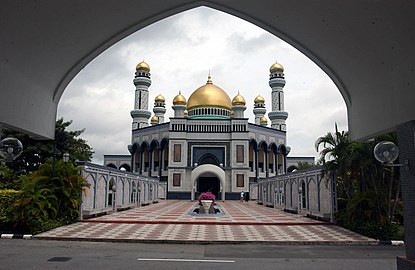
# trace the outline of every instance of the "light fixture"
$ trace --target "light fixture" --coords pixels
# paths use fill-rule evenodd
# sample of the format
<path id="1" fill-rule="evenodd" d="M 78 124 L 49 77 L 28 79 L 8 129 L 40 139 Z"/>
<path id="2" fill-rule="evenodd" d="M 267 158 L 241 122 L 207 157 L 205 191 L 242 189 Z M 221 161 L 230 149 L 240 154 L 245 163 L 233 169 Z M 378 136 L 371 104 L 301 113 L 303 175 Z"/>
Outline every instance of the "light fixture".
<path id="1" fill-rule="evenodd" d="M 377 160 L 382 163 L 388 166 L 390 166 L 397 159 L 399 154 L 399 150 L 397 146 L 392 142 L 386 141 L 381 141 L 375 146 L 374 151 L 374 155 Z"/>
<path id="2" fill-rule="evenodd" d="M 65 152 L 63 155 L 63 160 L 66 164 L 68 162 L 70 157 L 69 153 Z"/>
<path id="3" fill-rule="evenodd" d="M 0 141 L 0 156 L 5 159 L 3 160 L 6 162 L 10 162 L 17 158 L 19 156 L 20 156 L 23 151 L 23 146 L 20 140 L 17 139 L 12 137 L 7 137 Z"/>

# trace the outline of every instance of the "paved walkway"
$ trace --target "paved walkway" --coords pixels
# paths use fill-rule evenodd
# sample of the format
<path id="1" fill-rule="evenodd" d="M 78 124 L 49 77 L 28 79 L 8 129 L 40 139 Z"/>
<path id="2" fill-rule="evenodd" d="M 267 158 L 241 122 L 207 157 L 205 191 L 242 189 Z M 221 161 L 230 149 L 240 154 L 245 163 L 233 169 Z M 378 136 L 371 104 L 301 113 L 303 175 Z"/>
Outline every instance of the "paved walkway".
<path id="1" fill-rule="evenodd" d="M 196 202 L 170 200 L 159 203 L 85 220 L 36 235 L 35 238 L 41 239 L 105 241 L 148 242 L 193 243 L 245 243 L 304 244 L 377 244 L 377 241 L 336 226 L 299 215 L 287 213 L 276 209 L 265 207 L 254 202 L 225 201 L 217 204 L 224 213 L 216 215 L 196 215 L 192 212 L 197 206 Z"/>

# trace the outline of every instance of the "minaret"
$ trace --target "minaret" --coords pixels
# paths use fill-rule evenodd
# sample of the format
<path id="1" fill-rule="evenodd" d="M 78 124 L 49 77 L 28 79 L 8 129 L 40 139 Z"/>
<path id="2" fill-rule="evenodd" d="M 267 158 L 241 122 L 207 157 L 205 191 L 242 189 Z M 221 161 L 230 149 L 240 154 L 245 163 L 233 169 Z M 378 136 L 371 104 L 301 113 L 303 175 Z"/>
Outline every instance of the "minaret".
<path id="1" fill-rule="evenodd" d="M 160 93 L 155 99 L 155 101 L 153 109 L 154 114 L 158 117 L 158 124 L 164 123 L 164 115 L 166 111 L 165 104 L 165 99 Z"/>
<path id="2" fill-rule="evenodd" d="M 283 87 L 285 86 L 286 82 L 284 78 L 284 69 L 282 65 L 276 62 L 270 68 L 270 74 L 269 85 L 272 90 L 272 111 L 268 113 L 268 116 L 271 121 L 271 127 L 278 130 L 282 131 L 286 131 L 286 120 L 288 117 L 288 113 L 284 109 L 284 96 Z"/>
<path id="3" fill-rule="evenodd" d="M 260 95 L 259 95 L 255 98 L 254 103 L 254 107 L 253 112 L 255 116 L 255 124 L 260 125 L 260 119 L 264 116 L 266 112 L 265 103 L 265 99 Z"/>
<path id="4" fill-rule="evenodd" d="M 238 91 L 238 94 L 233 98 L 232 103 L 232 108 L 233 114 L 234 112 L 233 118 L 244 118 L 244 112 L 246 109 L 246 102 L 243 96 L 240 95 Z"/>
<path id="5" fill-rule="evenodd" d="M 185 117 L 185 113 L 186 107 L 187 102 L 185 98 L 181 93 L 179 90 L 179 94 L 173 99 L 173 104 L 172 108 L 174 111 L 174 117 L 177 118 L 181 118 Z"/>
<path id="6" fill-rule="evenodd" d="M 148 109 L 148 104 L 149 92 L 148 90 L 151 84 L 150 73 L 150 68 L 148 64 L 143 61 L 136 66 L 136 70 L 135 77 L 133 82 L 136 87 L 135 94 L 135 98 L 134 109 L 130 113 L 133 120 L 132 125 L 132 129 L 138 129 L 149 126 L 148 120 L 151 116 L 151 112 Z"/>

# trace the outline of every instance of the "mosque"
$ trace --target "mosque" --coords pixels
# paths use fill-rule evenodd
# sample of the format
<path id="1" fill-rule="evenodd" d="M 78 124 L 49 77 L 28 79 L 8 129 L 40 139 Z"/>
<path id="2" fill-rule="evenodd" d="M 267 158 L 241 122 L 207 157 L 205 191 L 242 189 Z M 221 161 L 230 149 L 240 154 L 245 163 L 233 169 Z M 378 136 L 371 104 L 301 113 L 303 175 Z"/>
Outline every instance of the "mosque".
<path id="1" fill-rule="evenodd" d="M 253 112 L 255 116 L 255 123 L 250 123 L 245 115 L 246 105 L 245 99 L 239 92 L 232 100 L 225 91 L 215 84 L 209 74 L 206 83 L 194 91 L 187 99 L 179 91 L 172 101 L 174 116 L 170 118 L 170 122 L 165 122 L 166 100 L 161 94 L 155 97 L 152 114 L 149 109 L 149 89 L 151 85 L 150 65 L 143 61 L 137 64 L 134 80 L 135 90 L 134 108 L 131 112 L 132 122 L 132 138 L 128 149 L 131 155 L 104 155 L 104 165 L 119 169 L 123 168 L 146 177 L 159 179 L 161 183 L 166 182 L 166 199 L 195 199 L 200 192 L 211 191 L 221 200 L 238 199 L 242 191 L 251 193 L 251 198 L 255 199 L 258 179 L 263 179 L 278 175 L 284 174 L 297 168 L 298 162 L 314 163 L 314 157 L 287 157 L 291 149 L 286 143 L 287 128 L 286 121 L 288 114 L 284 109 L 284 87 L 286 83 L 283 66 L 279 63 L 272 64 L 269 70 L 269 85 L 271 89 L 272 109 L 268 114 L 270 127 L 266 115 L 265 99 L 260 95 L 255 98 Z"/>

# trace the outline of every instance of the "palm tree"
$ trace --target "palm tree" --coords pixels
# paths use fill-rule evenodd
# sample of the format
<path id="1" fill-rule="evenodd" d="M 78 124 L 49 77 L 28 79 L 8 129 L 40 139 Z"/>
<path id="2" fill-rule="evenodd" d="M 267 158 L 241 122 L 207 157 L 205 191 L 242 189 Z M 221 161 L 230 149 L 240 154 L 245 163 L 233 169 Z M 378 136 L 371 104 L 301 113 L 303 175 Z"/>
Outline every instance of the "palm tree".
<path id="1" fill-rule="evenodd" d="M 315 146 L 316 151 L 319 152 L 320 145 L 324 146 L 320 153 L 319 163 L 323 165 L 323 169 L 324 175 L 333 172 L 336 174 L 338 196 L 349 199 L 353 196 L 354 190 L 351 174 L 350 166 L 351 162 L 350 157 L 350 151 L 349 147 L 350 143 L 349 135 L 347 131 L 343 131 L 339 132 L 338 129 L 337 124 L 335 124 L 335 133 L 329 132 L 324 136 L 317 139 Z"/>

